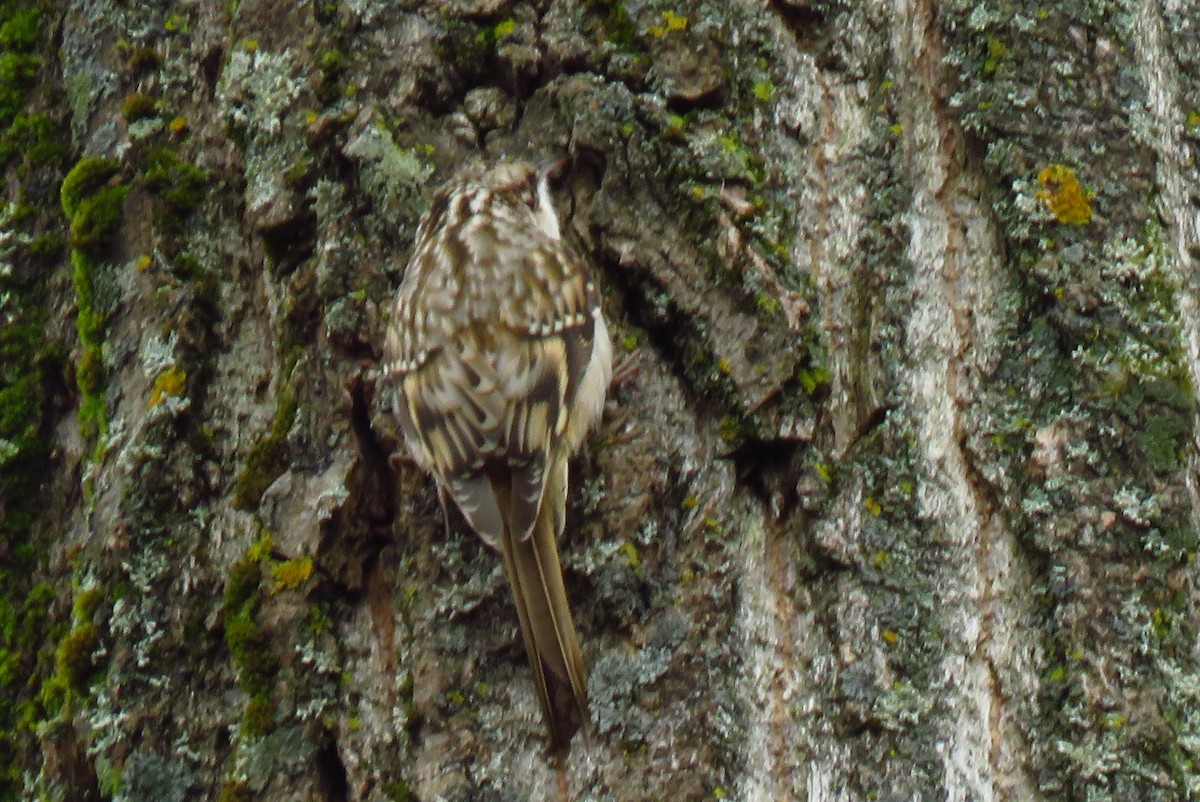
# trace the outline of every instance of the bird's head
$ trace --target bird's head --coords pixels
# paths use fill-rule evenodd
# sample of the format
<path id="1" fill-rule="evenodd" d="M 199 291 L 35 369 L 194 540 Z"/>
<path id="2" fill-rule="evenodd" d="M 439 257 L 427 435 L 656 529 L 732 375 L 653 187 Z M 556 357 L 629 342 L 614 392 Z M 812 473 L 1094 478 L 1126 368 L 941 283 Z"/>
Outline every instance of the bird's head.
<path id="1" fill-rule="evenodd" d="M 537 167 L 527 162 L 508 162 L 490 165 L 476 164 L 464 168 L 449 183 L 459 192 L 471 198 L 472 212 L 478 213 L 479 209 L 474 208 L 475 204 L 501 203 L 517 209 L 524 207 L 532 211 L 540 228 L 553 239 L 561 239 L 558 216 L 550 194 L 550 185 L 561 173 L 568 161 L 564 156 Z"/>

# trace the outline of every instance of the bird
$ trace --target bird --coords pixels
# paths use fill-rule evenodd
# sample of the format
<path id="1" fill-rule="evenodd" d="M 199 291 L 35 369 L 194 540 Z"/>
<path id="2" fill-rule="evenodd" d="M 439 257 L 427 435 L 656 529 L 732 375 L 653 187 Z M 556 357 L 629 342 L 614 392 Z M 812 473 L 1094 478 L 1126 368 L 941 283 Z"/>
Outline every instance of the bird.
<path id="1" fill-rule="evenodd" d="M 601 417 L 612 370 L 612 346 L 596 285 L 581 254 L 563 234 L 549 187 L 568 161 L 562 157 L 539 168 L 528 162 L 473 163 L 459 170 L 433 196 L 418 224 L 413 250 L 397 290 L 386 333 L 382 376 L 395 390 L 394 412 L 411 458 L 455 504 L 473 531 L 502 556 L 552 750 L 562 753 L 588 717 L 587 672 L 564 585 L 557 543 L 565 528 L 569 460 Z"/>

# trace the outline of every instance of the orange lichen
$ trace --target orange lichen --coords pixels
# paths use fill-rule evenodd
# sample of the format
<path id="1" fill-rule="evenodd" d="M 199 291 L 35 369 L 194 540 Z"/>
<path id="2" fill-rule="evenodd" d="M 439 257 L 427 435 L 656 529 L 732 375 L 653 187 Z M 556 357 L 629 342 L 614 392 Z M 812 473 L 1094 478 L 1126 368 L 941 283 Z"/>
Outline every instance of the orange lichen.
<path id="1" fill-rule="evenodd" d="M 1042 188 L 1036 193 L 1036 197 L 1043 201 L 1059 222 L 1068 225 L 1085 225 L 1091 221 L 1092 210 L 1087 196 L 1072 169 L 1059 164 L 1051 164 L 1038 173 L 1038 181 Z"/>

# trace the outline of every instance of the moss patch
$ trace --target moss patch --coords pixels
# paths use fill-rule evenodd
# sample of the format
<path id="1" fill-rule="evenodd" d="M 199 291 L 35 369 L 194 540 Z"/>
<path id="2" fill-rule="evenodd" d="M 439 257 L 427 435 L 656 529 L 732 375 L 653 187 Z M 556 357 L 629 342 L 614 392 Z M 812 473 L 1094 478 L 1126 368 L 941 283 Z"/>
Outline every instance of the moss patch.
<path id="1" fill-rule="evenodd" d="M 170 234 L 182 233 L 184 220 L 202 203 L 207 190 L 208 175 L 205 171 L 183 159 L 169 149 L 157 149 L 147 156 L 144 180 L 146 188 L 161 201 L 155 212 L 155 221 Z M 185 120 L 181 130 L 187 127 Z"/>
<path id="2" fill-rule="evenodd" d="M 59 642 L 55 655 L 55 661 L 58 674 L 70 688 L 78 693 L 86 693 L 89 680 L 97 670 L 93 654 L 99 644 L 99 634 L 96 626 L 89 622 L 76 626 Z"/>
<path id="3" fill-rule="evenodd" d="M 242 471 L 237 480 L 234 493 L 234 507 L 244 510 L 251 510 L 257 507 L 265 490 L 285 469 L 287 434 L 295 419 L 297 408 L 294 389 L 289 386 L 280 394 L 270 430 L 250 448 Z"/>
<path id="4" fill-rule="evenodd" d="M 268 637 L 256 619 L 261 595 L 262 568 L 259 561 L 248 555 L 232 567 L 224 596 L 225 638 L 237 673 L 239 688 L 249 697 L 243 716 L 243 730 L 247 735 L 260 736 L 269 732 L 275 724 L 275 706 L 271 696 L 279 663 L 271 649 Z"/>
<path id="5" fill-rule="evenodd" d="M 81 351 L 76 370 L 76 381 L 82 396 L 79 418 L 85 437 L 94 441 L 108 433 L 103 397 L 104 375 L 101 350 L 106 322 L 104 316 L 95 306 L 94 276 L 100 255 L 119 225 L 129 186 L 113 182 L 120 165 L 114 160 L 92 155 L 81 159 L 64 178 L 59 193 L 63 212 L 70 222 L 71 262 L 77 309 L 77 330 Z"/>
<path id="6" fill-rule="evenodd" d="M 81 202 L 87 197 L 95 193 L 119 171 L 119 164 L 116 160 L 102 157 L 91 156 L 80 159 L 64 178 L 60 188 L 60 196 L 63 213 L 69 220 L 73 218 Z"/>
<path id="7" fill-rule="evenodd" d="M 122 105 L 122 113 L 127 122 L 134 122 L 156 116 L 158 112 L 158 105 L 156 99 L 140 93 L 134 93 L 127 96 Z"/>
<path id="8" fill-rule="evenodd" d="M 21 799 L 31 754 L 36 754 L 36 727 L 45 716 L 38 694 L 45 678 L 54 672 L 56 644 L 69 628 L 53 616 L 56 594 L 52 585 L 37 581 L 44 567 L 45 536 L 36 526 L 38 517 L 47 506 L 40 492 L 50 469 L 48 444 L 63 361 L 62 353 L 45 339 L 47 280 L 64 256 L 56 192 L 61 174 L 57 166 L 65 150 L 62 121 L 34 106 L 44 102 L 38 77 L 54 69 L 44 61 L 55 50 L 46 46 L 48 3 L 0 0 L 0 172 L 6 176 L 6 197 L 0 201 L 0 321 L 0 443 L 0 601 L 0 799 Z"/>
<path id="9" fill-rule="evenodd" d="M 128 185 L 122 185 L 103 187 L 92 195 L 82 199 L 71 218 L 69 241 L 72 247 L 81 250 L 94 252 L 107 244 L 111 239 L 122 217 L 123 205 L 129 190 Z"/>

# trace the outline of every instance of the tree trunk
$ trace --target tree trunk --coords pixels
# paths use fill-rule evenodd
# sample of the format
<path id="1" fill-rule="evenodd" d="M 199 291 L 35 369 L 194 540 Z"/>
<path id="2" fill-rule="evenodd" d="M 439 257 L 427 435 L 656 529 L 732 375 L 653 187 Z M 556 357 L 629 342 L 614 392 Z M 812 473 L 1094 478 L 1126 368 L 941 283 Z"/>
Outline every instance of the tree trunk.
<path id="1" fill-rule="evenodd" d="M 3 315 L 0 404 L 0 799 L 173 800 L 1183 800 L 1200 795 L 1195 399 L 1199 381 L 1200 3 L 1189 0 L 1085 3 L 781 0 L 671 4 L 647 0 L 364 2 L 74 0 L 59 4 L 0 1 L 0 311 Z M 445 521 L 433 482 L 404 461 L 388 394 L 371 383 L 389 310 L 427 197 L 461 164 L 474 158 L 541 158 L 576 156 L 559 201 L 600 283 L 620 365 L 602 424 L 573 465 L 562 563 L 590 675 L 591 720 L 562 761 L 551 760 L 501 561 L 451 509 Z"/>

